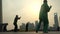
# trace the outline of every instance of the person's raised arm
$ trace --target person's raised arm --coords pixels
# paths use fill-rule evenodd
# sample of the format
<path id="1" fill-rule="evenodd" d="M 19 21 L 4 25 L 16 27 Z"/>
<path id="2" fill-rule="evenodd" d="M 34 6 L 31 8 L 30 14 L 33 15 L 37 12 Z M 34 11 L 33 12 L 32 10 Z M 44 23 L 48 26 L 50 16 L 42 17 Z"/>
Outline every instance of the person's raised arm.
<path id="1" fill-rule="evenodd" d="M 20 19 L 21 19 L 21 17 L 17 18 Z"/>
<path id="2" fill-rule="evenodd" d="M 51 5 L 48 9 L 48 13 L 52 7 Z"/>
<path id="3" fill-rule="evenodd" d="M 50 6 L 50 10 L 52 7 L 53 6 Z"/>

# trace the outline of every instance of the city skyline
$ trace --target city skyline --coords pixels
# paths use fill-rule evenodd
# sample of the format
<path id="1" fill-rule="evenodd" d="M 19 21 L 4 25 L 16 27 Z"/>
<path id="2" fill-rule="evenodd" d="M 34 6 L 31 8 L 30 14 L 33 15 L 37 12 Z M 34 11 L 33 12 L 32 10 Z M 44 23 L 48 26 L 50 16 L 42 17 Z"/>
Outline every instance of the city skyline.
<path id="1" fill-rule="evenodd" d="M 39 14 L 40 8 L 43 3 L 43 0 L 2 0 L 2 5 L 3 17 L 3 23 L 8 23 L 9 24 L 7 28 L 7 29 L 11 29 L 14 28 L 13 23 L 15 16 L 17 13 L 20 17 L 21 15 L 21 20 L 18 21 L 18 26 L 19 26 L 23 23 L 32 22 L 30 23 L 35 23 L 36 20 L 39 20 Z M 49 16 L 48 15 L 49 21 L 49 25 L 52 26 L 53 26 L 54 22 L 54 13 L 56 13 L 57 11 L 58 15 L 58 21 L 59 19 L 60 14 L 59 16 L 60 13 L 59 10 L 60 12 L 60 7 L 59 9 L 60 3 L 59 5 L 60 0 L 47 0 L 48 2 L 49 7 L 51 4 L 52 6 L 52 8 L 48 14 Z M 60 23 L 59 22 L 59 24 L 60 24 Z"/>

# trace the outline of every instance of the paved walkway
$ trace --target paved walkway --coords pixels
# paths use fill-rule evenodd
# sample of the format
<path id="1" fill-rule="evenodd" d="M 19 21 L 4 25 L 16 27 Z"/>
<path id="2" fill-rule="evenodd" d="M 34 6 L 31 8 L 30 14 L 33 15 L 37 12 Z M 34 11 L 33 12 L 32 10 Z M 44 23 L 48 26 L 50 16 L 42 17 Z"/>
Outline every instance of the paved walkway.
<path id="1" fill-rule="evenodd" d="M 56 32 L 51 32 L 45 33 L 41 32 L 35 33 L 37 32 L 0 32 L 0 34 L 60 34 L 60 30 L 59 32 L 55 31 Z"/>

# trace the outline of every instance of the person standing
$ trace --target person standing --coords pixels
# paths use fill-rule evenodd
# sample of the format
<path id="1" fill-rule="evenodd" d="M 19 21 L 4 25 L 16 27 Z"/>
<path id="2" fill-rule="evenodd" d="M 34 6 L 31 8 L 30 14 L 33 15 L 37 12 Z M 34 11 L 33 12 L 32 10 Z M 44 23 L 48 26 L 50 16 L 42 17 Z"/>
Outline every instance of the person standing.
<path id="1" fill-rule="evenodd" d="M 14 26 L 14 31 L 17 32 L 18 26 L 17 25 L 17 21 L 22 17 L 18 17 L 18 16 L 17 14 L 14 20 L 14 23 L 13 23 L 15 27 Z"/>
<path id="2" fill-rule="evenodd" d="M 44 0 L 40 10 L 39 17 L 39 23 L 37 27 L 36 32 L 37 33 L 39 29 L 42 22 L 43 20 L 44 28 L 43 26 L 43 31 L 44 33 L 48 33 L 48 27 L 49 23 L 48 18 L 48 13 L 50 10 L 52 6 L 49 7 L 47 3 L 47 0 Z"/>

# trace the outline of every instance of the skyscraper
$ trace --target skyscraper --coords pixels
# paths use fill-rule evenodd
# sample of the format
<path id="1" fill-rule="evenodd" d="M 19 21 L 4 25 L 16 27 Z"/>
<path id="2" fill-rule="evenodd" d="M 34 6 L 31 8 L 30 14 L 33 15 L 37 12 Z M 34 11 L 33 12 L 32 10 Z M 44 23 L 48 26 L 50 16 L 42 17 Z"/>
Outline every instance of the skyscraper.
<path id="1" fill-rule="evenodd" d="M 58 19 L 58 17 L 57 13 L 54 13 L 54 19 L 55 25 L 54 23 L 56 30 L 57 30 L 59 26 Z"/>

